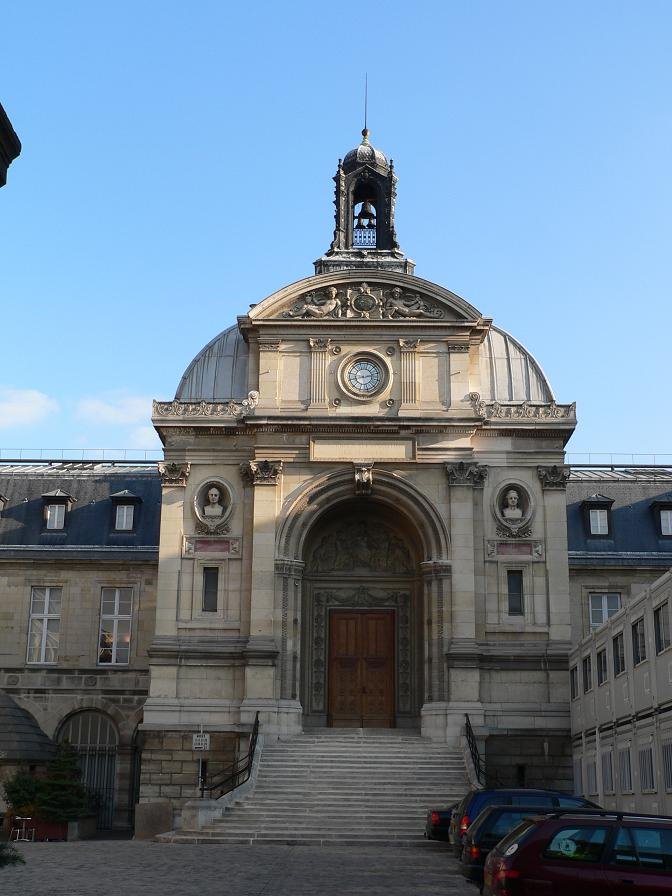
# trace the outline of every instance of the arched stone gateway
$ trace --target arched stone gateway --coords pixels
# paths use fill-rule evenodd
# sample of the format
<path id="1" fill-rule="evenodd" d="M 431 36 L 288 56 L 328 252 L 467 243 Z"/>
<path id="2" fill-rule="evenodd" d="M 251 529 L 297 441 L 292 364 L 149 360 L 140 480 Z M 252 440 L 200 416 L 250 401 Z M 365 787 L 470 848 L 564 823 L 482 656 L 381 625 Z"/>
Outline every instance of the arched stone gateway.
<path id="1" fill-rule="evenodd" d="M 277 550 L 284 555 L 275 562 L 278 579 L 276 590 L 283 634 L 279 659 L 282 697 L 300 700 L 305 725 L 359 727 L 419 726 L 421 706 L 439 683 L 432 682 L 433 656 L 439 643 L 431 635 L 434 617 L 437 635 L 445 629 L 449 582 L 449 540 L 443 519 L 429 500 L 400 475 L 385 471 L 375 472 L 375 491 L 371 469 L 368 494 L 352 495 L 357 469 L 349 468 L 310 481 L 291 498 L 278 528 Z M 290 612 L 295 630 L 290 638 Z M 435 575 L 439 567 L 444 576 Z"/>

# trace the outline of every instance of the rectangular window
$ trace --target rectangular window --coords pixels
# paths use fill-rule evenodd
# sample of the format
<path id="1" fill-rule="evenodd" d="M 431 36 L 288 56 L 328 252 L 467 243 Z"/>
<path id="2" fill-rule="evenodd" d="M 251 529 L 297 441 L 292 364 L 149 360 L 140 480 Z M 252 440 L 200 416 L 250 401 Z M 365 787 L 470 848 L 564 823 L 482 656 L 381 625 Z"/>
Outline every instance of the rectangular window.
<path id="1" fill-rule="evenodd" d="M 632 792 L 632 778 L 630 754 L 630 748 L 626 747 L 618 751 L 619 775 L 619 783 L 621 793 L 628 793 Z"/>
<path id="2" fill-rule="evenodd" d="M 520 616 L 524 615 L 523 582 L 523 570 L 507 570 L 508 606 L 508 614 L 511 616 Z"/>
<path id="3" fill-rule="evenodd" d="M 654 626 L 656 651 L 657 655 L 671 645 L 669 607 L 669 603 L 666 601 L 654 610 Z"/>
<path id="4" fill-rule="evenodd" d="M 655 784 L 652 747 L 648 746 L 639 749 L 639 761 L 640 783 L 641 791 L 655 791 Z"/>
<path id="5" fill-rule="evenodd" d="M 218 577 L 219 569 L 216 567 L 203 567 L 203 574 L 202 612 L 217 612 L 218 606 Z"/>
<path id="6" fill-rule="evenodd" d="M 597 535 L 608 535 L 608 511 L 605 509 L 598 509 L 594 508 L 589 510 L 590 526 L 590 534 Z"/>
<path id="7" fill-rule="evenodd" d="M 598 686 L 603 684 L 607 681 L 608 675 L 607 653 L 606 648 L 598 651 L 596 656 L 597 676 Z"/>
<path id="8" fill-rule="evenodd" d="M 664 782 L 665 790 L 669 792 L 672 791 L 672 741 L 662 742 L 661 749 L 663 762 Z"/>
<path id="9" fill-rule="evenodd" d="M 584 693 L 591 691 L 593 686 L 592 673 L 592 658 L 589 656 L 583 658 L 582 663 L 582 667 L 583 689 Z"/>
<path id="10" fill-rule="evenodd" d="M 611 750 L 602 752 L 601 757 L 602 780 L 603 790 L 606 793 L 613 793 L 614 789 L 613 766 L 612 751 Z"/>
<path id="11" fill-rule="evenodd" d="M 60 632 L 60 621 L 62 597 L 62 587 L 46 586 L 48 587 L 32 587 L 31 592 L 31 600 L 28 641 L 27 658 L 27 663 L 55 663 L 58 658 L 58 652 Z"/>
<path id="12" fill-rule="evenodd" d="M 589 795 L 593 795 L 597 794 L 597 784 L 596 763 L 595 759 L 587 760 L 586 767 L 587 791 Z"/>
<path id="13" fill-rule="evenodd" d="M 613 659 L 614 676 L 616 677 L 625 671 L 625 665 L 624 642 L 623 633 L 620 633 L 612 639 Z"/>
<path id="14" fill-rule="evenodd" d="M 591 628 L 595 628 L 601 626 L 612 616 L 620 610 L 621 604 L 621 597 L 620 593 L 589 593 L 590 621 Z"/>
<path id="15" fill-rule="evenodd" d="M 130 504 L 119 504 L 116 506 L 115 521 L 115 529 L 119 531 L 132 531 L 134 522 L 134 505 Z"/>
<path id="16" fill-rule="evenodd" d="M 570 684 L 571 700 L 575 699 L 579 696 L 578 675 L 578 670 L 577 666 L 573 666 L 570 670 Z"/>
<path id="17" fill-rule="evenodd" d="M 633 663 L 635 666 L 642 662 L 646 659 L 646 653 L 645 630 L 644 618 L 639 618 L 632 626 Z"/>
<path id="18" fill-rule="evenodd" d="M 101 615 L 98 662 L 102 664 L 123 665 L 128 664 L 130 656 L 131 623 L 132 607 L 132 587 L 104 587 L 101 591 Z"/>
<path id="19" fill-rule="evenodd" d="M 62 503 L 56 504 L 48 504 L 46 507 L 46 528 L 49 530 L 60 530 L 64 528 L 65 514 L 66 506 Z"/>
<path id="20" fill-rule="evenodd" d="M 661 534 L 664 536 L 672 536 L 672 510 L 670 509 L 660 510 L 660 516 Z"/>

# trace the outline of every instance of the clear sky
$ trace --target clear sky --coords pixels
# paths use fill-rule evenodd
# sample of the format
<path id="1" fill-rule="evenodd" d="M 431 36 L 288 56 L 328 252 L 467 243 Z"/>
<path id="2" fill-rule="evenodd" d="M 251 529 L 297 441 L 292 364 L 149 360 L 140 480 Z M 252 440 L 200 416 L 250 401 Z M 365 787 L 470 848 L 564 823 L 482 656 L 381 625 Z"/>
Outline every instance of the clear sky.
<path id="1" fill-rule="evenodd" d="M 312 262 L 327 249 L 333 231 L 332 180 L 337 160 L 360 140 L 364 72 L 368 70 L 370 139 L 394 160 L 398 177 L 397 232 L 403 249 L 417 262 L 416 273 L 461 295 L 525 344 L 547 372 L 558 401 L 577 401 L 579 426 L 568 447 L 571 460 L 635 454 L 672 463 L 668 376 L 671 344 L 672 143 L 672 2 L 589 2 L 429 2 L 224 2 L 24 0 L 3 7 L 0 25 L 0 98 L 24 146 L 0 194 L 0 457 L 42 453 L 127 449 L 134 458 L 159 445 L 149 422 L 151 398 L 171 399 L 185 367 L 202 346 L 249 307 L 282 286 L 312 273 Z"/>

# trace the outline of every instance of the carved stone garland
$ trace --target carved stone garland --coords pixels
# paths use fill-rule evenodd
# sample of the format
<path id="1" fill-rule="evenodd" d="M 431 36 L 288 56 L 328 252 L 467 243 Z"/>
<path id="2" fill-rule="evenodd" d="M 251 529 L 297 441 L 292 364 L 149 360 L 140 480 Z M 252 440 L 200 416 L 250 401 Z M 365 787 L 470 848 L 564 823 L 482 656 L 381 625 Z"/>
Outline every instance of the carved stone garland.
<path id="1" fill-rule="evenodd" d="M 440 319 L 444 317 L 444 309 L 438 304 L 417 293 L 406 291 L 399 287 L 388 289 L 381 285 L 371 285 L 363 281 L 358 287 L 339 288 L 332 286 L 309 292 L 293 303 L 291 307 L 282 313 L 282 317 L 307 320 L 321 319 L 402 320 Z"/>
<path id="2" fill-rule="evenodd" d="M 274 462 L 266 460 L 260 461 L 251 461 L 240 465 L 241 475 L 247 482 L 255 486 L 262 485 L 277 485 L 280 476 L 282 472 L 282 461 L 278 461 Z"/>
<path id="3" fill-rule="evenodd" d="M 185 487 L 189 476 L 191 463 L 159 463 L 158 468 L 161 479 L 162 486 L 170 486 Z"/>

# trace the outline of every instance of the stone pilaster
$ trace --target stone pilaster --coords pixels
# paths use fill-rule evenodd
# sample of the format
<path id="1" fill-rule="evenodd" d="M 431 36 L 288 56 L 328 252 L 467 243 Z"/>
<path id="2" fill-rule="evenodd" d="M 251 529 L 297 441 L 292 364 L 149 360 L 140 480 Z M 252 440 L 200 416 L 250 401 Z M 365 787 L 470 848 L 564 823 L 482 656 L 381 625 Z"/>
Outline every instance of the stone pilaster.
<path id="1" fill-rule="evenodd" d="M 275 560 L 276 592 L 281 595 L 280 648 L 279 664 L 280 686 L 280 698 L 286 700 L 297 700 L 299 688 L 298 676 L 299 672 L 301 619 L 301 584 L 305 564 L 301 561 L 289 559 Z"/>
<path id="2" fill-rule="evenodd" d="M 310 407 L 315 408 L 326 409 L 328 405 L 328 382 L 327 378 L 328 352 L 331 340 L 324 338 L 313 338 L 309 340 L 311 351 L 311 378 Z"/>
<path id="3" fill-rule="evenodd" d="M 568 547 L 566 521 L 566 484 L 569 478 L 569 468 L 560 465 L 538 466 L 537 471 L 543 490 L 544 515 L 546 550 L 546 566 L 549 594 L 549 633 L 551 641 L 556 640 L 569 642 L 571 637 L 569 593 L 569 582 L 567 562 Z"/>
<path id="4" fill-rule="evenodd" d="M 446 701 L 447 695 L 444 655 L 450 630 L 451 580 L 452 567 L 450 561 L 426 561 L 420 564 L 423 581 L 424 614 L 426 627 L 425 686 L 425 695 L 427 703 Z"/>
<path id="5" fill-rule="evenodd" d="M 417 351 L 419 343 L 419 339 L 399 339 L 400 351 L 401 389 L 400 412 L 417 410 L 419 399 L 419 384 Z"/>

